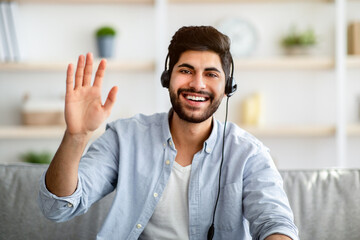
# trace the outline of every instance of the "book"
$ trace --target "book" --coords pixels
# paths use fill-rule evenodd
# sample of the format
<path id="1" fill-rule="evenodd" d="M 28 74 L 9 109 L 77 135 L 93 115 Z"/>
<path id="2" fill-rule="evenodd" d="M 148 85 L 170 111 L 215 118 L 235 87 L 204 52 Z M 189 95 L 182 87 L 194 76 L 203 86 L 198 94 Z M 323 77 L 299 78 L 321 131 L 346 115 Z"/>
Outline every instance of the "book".
<path id="1" fill-rule="evenodd" d="M 0 1 L 0 44 L 1 46 L 0 50 L 2 54 L 1 55 L 1 60 L 4 61 L 10 61 L 11 59 L 10 46 L 10 40 L 8 32 L 8 28 L 6 14 L 6 5 L 7 3 L 2 1 L 1 3 Z"/>
<path id="2" fill-rule="evenodd" d="M 11 44 L 13 52 L 13 60 L 16 61 L 20 61 L 21 59 L 21 53 L 19 43 L 19 36 L 18 19 L 19 21 L 18 14 L 18 6 L 16 2 L 14 1 L 9 1 L 7 5 L 8 14 L 7 15 L 8 19 L 9 31 L 10 34 Z"/>
<path id="3" fill-rule="evenodd" d="M 6 50 L 5 45 L 5 34 L 2 18 L 2 16 L 0 16 L 0 62 L 5 62 L 7 57 L 5 51 Z M 0 13 L 1 15 L 1 11 Z"/>

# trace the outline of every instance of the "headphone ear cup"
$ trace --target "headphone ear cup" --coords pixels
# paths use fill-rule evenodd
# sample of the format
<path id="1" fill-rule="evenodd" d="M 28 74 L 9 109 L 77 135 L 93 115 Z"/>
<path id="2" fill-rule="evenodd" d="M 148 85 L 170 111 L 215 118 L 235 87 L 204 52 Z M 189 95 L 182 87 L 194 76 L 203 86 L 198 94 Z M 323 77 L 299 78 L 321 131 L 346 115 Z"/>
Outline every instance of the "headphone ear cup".
<path id="1" fill-rule="evenodd" d="M 161 83 L 164 88 L 169 88 L 170 77 L 169 72 L 170 71 L 167 70 L 163 71 L 163 72 L 161 76 Z"/>
<path id="2" fill-rule="evenodd" d="M 229 97 L 233 95 L 237 89 L 237 84 L 236 84 L 234 79 L 232 78 L 234 77 L 229 77 L 226 83 L 225 90 L 225 94 Z"/>

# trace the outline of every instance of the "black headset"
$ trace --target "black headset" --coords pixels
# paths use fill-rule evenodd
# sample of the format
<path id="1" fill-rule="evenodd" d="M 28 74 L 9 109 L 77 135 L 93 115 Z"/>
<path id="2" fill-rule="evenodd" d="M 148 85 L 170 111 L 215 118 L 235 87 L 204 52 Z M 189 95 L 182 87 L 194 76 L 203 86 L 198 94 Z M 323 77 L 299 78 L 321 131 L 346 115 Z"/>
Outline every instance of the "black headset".
<path id="1" fill-rule="evenodd" d="M 232 57 L 231 58 L 231 73 L 226 82 L 225 89 L 225 93 L 227 96 L 228 97 L 232 96 L 233 94 L 237 89 L 237 85 L 233 77 L 234 69 L 234 63 Z M 171 73 L 170 73 L 169 69 L 167 69 L 169 58 L 169 54 L 167 54 L 165 62 L 165 67 L 163 72 L 161 76 L 161 83 L 164 88 L 169 88 L 170 80 Z"/>

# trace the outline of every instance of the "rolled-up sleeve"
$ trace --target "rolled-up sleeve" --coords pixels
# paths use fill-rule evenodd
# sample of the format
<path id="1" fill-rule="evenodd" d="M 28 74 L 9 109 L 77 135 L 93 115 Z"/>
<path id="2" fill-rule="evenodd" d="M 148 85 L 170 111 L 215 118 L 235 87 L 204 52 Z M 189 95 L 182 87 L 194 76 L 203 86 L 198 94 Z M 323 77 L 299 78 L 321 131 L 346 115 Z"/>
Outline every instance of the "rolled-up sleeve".
<path id="1" fill-rule="evenodd" d="M 74 217 L 85 213 L 91 206 L 95 202 L 99 200 L 114 190 L 116 185 L 117 175 L 118 146 L 117 135 L 113 130 L 108 128 L 105 133 L 91 144 L 86 154 L 81 159 L 79 166 L 77 187 L 75 191 L 72 195 L 64 197 L 59 197 L 50 192 L 47 188 L 45 182 L 46 171 L 42 176 L 40 182 L 40 187 L 38 201 L 41 210 L 48 219 L 59 222 L 67 221 Z"/>
<path id="2" fill-rule="evenodd" d="M 298 230 L 294 223 L 294 217 L 285 192 L 283 189 L 283 182 L 281 177 L 272 160 L 268 151 L 262 151 L 256 154 L 247 161 L 244 173 L 244 193 L 243 197 L 244 213 L 250 224 L 250 231 L 253 239 L 263 239 L 272 234 L 278 233 L 286 235 L 290 237 L 294 240 L 298 240 Z"/>
<path id="3" fill-rule="evenodd" d="M 78 215 L 86 211 L 78 205 L 80 205 L 81 194 L 82 190 L 81 181 L 78 181 L 77 189 L 72 195 L 63 197 L 59 197 L 49 191 L 46 186 L 45 182 L 45 178 L 46 172 L 41 176 L 40 183 L 40 188 L 38 198 L 38 204 L 44 216 L 53 221 L 60 222 L 66 221 L 70 219 L 74 216 Z"/>

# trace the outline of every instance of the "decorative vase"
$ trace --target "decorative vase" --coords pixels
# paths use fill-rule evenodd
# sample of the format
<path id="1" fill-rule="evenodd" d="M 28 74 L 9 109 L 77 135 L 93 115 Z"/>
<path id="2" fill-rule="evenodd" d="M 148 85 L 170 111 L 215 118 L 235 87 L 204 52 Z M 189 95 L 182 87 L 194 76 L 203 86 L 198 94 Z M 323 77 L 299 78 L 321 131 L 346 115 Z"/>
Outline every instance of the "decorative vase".
<path id="1" fill-rule="evenodd" d="M 99 55 L 101 58 L 112 58 L 114 55 L 114 47 L 115 37 L 113 36 L 100 36 L 98 37 L 97 38 L 97 43 L 98 47 Z"/>

